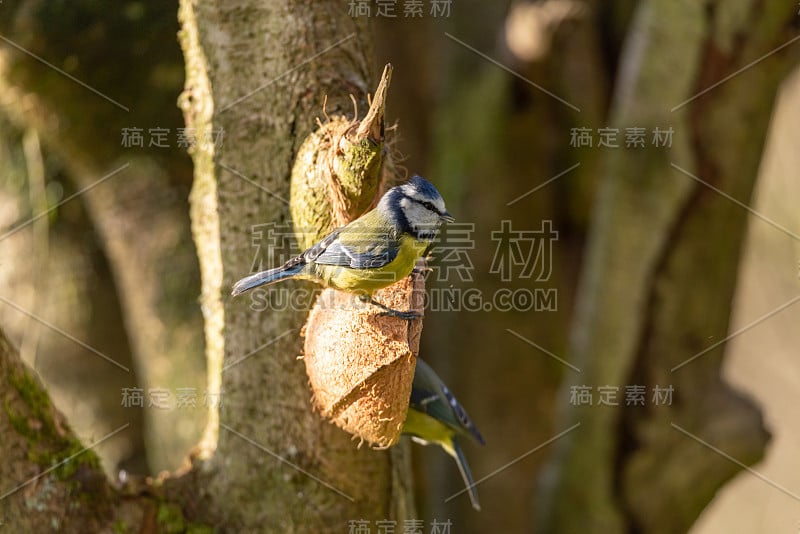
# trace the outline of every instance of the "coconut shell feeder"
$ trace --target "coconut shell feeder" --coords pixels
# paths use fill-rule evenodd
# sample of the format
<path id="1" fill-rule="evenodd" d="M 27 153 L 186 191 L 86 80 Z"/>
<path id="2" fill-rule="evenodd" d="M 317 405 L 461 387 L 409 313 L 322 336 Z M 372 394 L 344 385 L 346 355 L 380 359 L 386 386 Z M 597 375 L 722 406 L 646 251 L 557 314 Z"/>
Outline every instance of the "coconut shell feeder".
<path id="1" fill-rule="evenodd" d="M 360 302 L 353 295 L 326 288 L 313 306 L 304 329 L 304 360 L 312 394 L 312 404 L 322 415 L 353 436 L 376 447 L 389 447 L 398 441 L 407 412 L 422 327 L 422 319 L 409 321 L 383 315 L 374 307 Z M 309 247 L 335 228 L 348 223 L 373 207 L 382 194 L 397 181 L 387 154 L 384 111 L 392 68 L 387 64 L 366 117 L 361 121 L 340 116 L 331 117 L 305 139 L 300 148 L 292 171 L 290 207 L 296 236 L 302 249 Z M 375 299 L 392 308 L 423 313 L 424 278 L 415 274 L 374 294 Z"/>

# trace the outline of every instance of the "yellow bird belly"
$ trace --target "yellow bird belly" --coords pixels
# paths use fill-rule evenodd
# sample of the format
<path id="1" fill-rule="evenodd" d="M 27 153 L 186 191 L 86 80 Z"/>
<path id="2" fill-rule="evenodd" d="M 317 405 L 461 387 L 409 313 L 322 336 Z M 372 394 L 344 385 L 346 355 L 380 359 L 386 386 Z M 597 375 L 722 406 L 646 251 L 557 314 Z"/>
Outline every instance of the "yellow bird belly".
<path id="1" fill-rule="evenodd" d="M 420 412 L 410 407 L 403 427 L 403 433 L 411 434 L 428 442 L 438 444 L 451 456 L 455 458 L 456 454 L 453 445 L 454 432 L 443 423 L 425 413 Z"/>
<path id="2" fill-rule="evenodd" d="M 405 235 L 400 238 L 400 245 L 396 257 L 389 263 L 381 267 L 365 269 L 356 269 L 348 267 L 321 265 L 316 266 L 318 275 L 324 285 L 345 291 L 370 295 L 375 291 L 388 286 L 402 279 L 410 274 L 417 261 L 428 247 L 429 243 L 417 240 L 410 236 Z"/>

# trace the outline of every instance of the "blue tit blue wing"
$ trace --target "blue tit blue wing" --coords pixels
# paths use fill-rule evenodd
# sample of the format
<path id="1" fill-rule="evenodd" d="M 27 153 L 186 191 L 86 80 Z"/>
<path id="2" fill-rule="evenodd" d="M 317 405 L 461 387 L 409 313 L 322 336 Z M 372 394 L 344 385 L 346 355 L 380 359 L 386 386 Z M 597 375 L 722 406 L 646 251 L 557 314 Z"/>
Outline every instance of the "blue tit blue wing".
<path id="1" fill-rule="evenodd" d="M 335 231 L 303 254 L 306 260 L 325 265 L 348 267 L 356 269 L 370 269 L 382 267 L 390 263 L 396 258 L 400 248 L 400 243 L 398 239 L 392 236 L 390 232 L 379 229 L 375 230 L 366 228 L 362 225 L 355 225 L 351 224 Z"/>
<path id="2" fill-rule="evenodd" d="M 442 422 L 460 434 L 469 434 L 481 444 L 485 443 L 482 436 L 462 406 L 430 366 L 418 357 L 410 401 L 410 406 Z"/>

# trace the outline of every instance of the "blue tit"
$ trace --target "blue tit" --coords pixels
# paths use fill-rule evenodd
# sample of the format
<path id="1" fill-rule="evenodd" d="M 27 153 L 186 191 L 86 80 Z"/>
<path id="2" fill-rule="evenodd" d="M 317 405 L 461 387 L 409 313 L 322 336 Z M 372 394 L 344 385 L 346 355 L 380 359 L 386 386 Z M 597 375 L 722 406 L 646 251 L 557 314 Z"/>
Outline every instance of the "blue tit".
<path id="1" fill-rule="evenodd" d="M 456 462 L 467 489 L 472 505 L 476 510 L 481 510 L 472 475 L 465 456 L 457 440 L 458 436 L 469 435 L 482 445 L 485 445 L 484 439 L 459 402 L 429 365 L 418 357 L 416 366 L 407 418 L 402 429 L 403 433 L 411 435 L 413 440 L 424 445 L 435 443 L 442 447 Z"/>
<path id="2" fill-rule="evenodd" d="M 415 175 L 406 183 L 392 188 L 385 193 L 375 208 L 343 227 L 337 229 L 299 255 L 287 261 L 283 266 L 259 272 L 241 279 L 233 286 L 232 295 L 236 296 L 250 289 L 288 279 L 301 279 L 314 281 L 324 286 L 357 294 L 361 299 L 379 307 L 389 314 L 406 319 L 418 318 L 418 313 L 394 311 L 372 299 L 372 292 L 397 282 L 411 273 L 417 261 L 431 245 L 443 221 L 453 222 L 453 218 L 446 210 L 444 201 L 436 188 L 422 177 Z"/>

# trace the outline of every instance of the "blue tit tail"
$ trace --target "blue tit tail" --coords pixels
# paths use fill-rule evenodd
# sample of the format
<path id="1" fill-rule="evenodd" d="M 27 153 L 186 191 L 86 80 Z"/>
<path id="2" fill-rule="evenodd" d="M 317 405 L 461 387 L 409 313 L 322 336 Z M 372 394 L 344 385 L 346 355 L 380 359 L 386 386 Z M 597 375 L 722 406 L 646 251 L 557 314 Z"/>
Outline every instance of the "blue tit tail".
<path id="1" fill-rule="evenodd" d="M 298 276 L 304 270 L 306 263 L 297 263 L 294 266 L 289 264 L 276 268 L 259 272 L 241 279 L 235 283 L 232 289 L 232 295 L 236 296 L 244 292 L 259 286 L 271 284 L 283 280 Z"/>
<path id="2" fill-rule="evenodd" d="M 453 436 L 448 443 L 442 443 L 442 447 L 453 457 L 456 462 L 464 482 L 472 505 L 475 510 L 480 511 L 481 509 L 474 480 L 471 473 L 466 457 L 457 440 Z"/>

